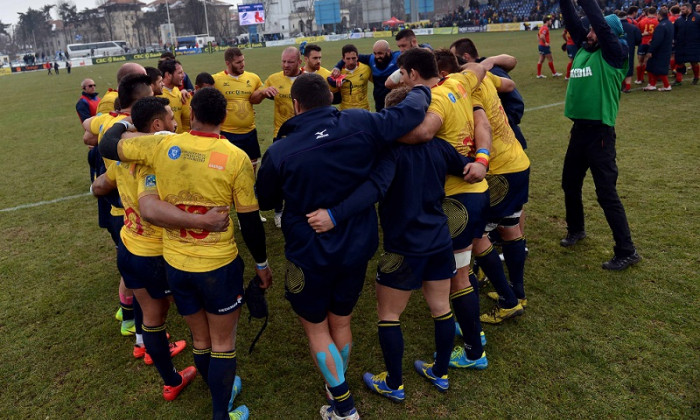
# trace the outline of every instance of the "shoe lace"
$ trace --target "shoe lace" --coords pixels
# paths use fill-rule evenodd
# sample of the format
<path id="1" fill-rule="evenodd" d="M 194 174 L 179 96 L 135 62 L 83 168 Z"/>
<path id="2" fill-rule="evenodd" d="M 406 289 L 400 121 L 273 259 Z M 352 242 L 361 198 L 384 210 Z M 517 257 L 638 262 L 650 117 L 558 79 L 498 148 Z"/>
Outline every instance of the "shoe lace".
<path id="1" fill-rule="evenodd" d="M 451 354 L 451 359 L 458 359 L 462 357 L 465 351 L 465 350 L 463 347 L 459 346 L 455 346 Z"/>
<path id="2" fill-rule="evenodd" d="M 381 372 L 381 373 L 374 375 L 371 378 L 373 382 L 386 382 L 386 379 L 388 375 L 388 372 Z"/>

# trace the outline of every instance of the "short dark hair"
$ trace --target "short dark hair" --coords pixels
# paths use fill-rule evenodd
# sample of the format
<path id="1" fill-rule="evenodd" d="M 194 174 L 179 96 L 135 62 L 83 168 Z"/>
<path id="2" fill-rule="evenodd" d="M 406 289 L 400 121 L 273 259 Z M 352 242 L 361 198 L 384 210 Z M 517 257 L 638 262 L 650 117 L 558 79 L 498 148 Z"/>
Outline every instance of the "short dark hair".
<path id="1" fill-rule="evenodd" d="M 158 77 L 162 77 L 162 74 L 160 70 L 154 67 L 145 67 L 146 72 L 149 77 L 150 77 L 151 81 L 151 83 L 155 83 L 158 79 Z"/>
<path id="2" fill-rule="evenodd" d="M 543 23 L 546 23 L 552 20 L 551 16 L 545 16 L 543 19 Z"/>
<path id="3" fill-rule="evenodd" d="M 385 108 L 393 107 L 397 105 L 405 99 L 408 94 L 411 90 L 411 88 L 407 86 L 403 85 L 390 91 L 385 98 Z"/>
<path id="4" fill-rule="evenodd" d="M 205 84 L 213 86 L 215 83 L 215 81 L 213 77 L 210 73 L 205 72 L 201 72 L 196 76 L 195 83 L 196 86 L 201 87 Z"/>
<path id="5" fill-rule="evenodd" d="M 679 14 L 681 10 L 681 7 L 679 5 L 675 5 L 671 7 L 670 10 L 673 14 Z"/>
<path id="6" fill-rule="evenodd" d="M 300 107 L 306 111 L 320 107 L 330 106 L 332 102 L 328 84 L 322 76 L 314 73 L 304 73 L 297 77 L 291 86 L 291 97 L 299 103 Z"/>
<path id="7" fill-rule="evenodd" d="M 176 70 L 176 66 L 181 64 L 178 60 L 172 59 L 165 59 L 167 60 L 160 61 L 158 65 L 158 68 L 161 72 L 164 78 L 166 74 L 166 73 L 170 73 L 172 76 Z"/>
<path id="8" fill-rule="evenodd" d="M 662 9 L 659 9 L 658 14 L 662 18 L 667 18 L 668 16 L 668 10 L 664 8 L 660 8 Z"/>
<path id="9" fill-rule="evenodd" d="M 160 59 L 161 61 L 170 59 L 175 60 L 175 56 L 172 52 L 166 51 L 161 54 Z"/>
<path id="10" fill-rule="evenodd" d="M 438 49 L 433 52 L 435 56 L 437 67 L 439 71 L 445 71 L 449 73 L 454 73 L 459 72 L 460 68 L 457 58 L 450 50 L 446 49 Z"/>
<path id="11" fill-rule="evenodd" d="M 304 49 L 304 53 L 303 55 L 308 58 L 310 54 L 311 50 L 312 51 L 322 52 L 320 51 L 322 50 L 320 46 L 316 44 L 307 44 Z"/>
<path id="12" fill-rule="evenodd" d="M 191 105 L 191 109 L 193 114 L 199 122 L 209 125 L 217 126 L 224 122 L 226 115 L 226 108 L 227 102 L 223 94 L 216 89 L 211 87 L 205 87 L 197 91 L 192 98 Z"/>
<path id="13" fill-rule="evenodd" d="M 354 52 L 355 53 L 359 55 L 358 50 L 355 45 L 351 44 L 347 44 L 342 47 L 341 54 L 344 57 L 346 53 Z"/>
<path id="14" fill-rule="evenodd" d="M 138 99 L 133 105 L 131 109 L 131 116 L 133 124 L 139 132 L 147 133 L 148 132 L 153 121 L 158 118 L 164 119 L 167 114 L 167 111 L 165 107 L 169 105 L 169 100 L 162 97 L 157 97 L 149 96 Z"/>
<path id="15" fill-rule="evenodd" d="M 623 11 L 618 11 L 617 14 L 621 21 L 624 19 L 626 19 L 628 15 L 627 12 Z"/>
<path id="16" fill-rule="evenodd" d="M 465 53 L 468 54 L 476 60 L 479 56 L 477 49 L 474 43 L 471 39 L 467 38 L 462 38 L 455 41 L 451 44 L 450 49 L 455 48 L 455 53 L 458 58 L 462 58 Z"/>
<path id="17" fill-rule="evenodd" d="M 395 40 L 398 41 L 404 38 L 415 38 L 416 36 L 414 32 L 410 29 L 403 29 L 398 32 L 395 37 Z"/>
<path id="18" fill-rule="evenodd" d="M 639 9 L 637 6 L 632 6 L 628 8 L 627 13 L 628 15 L 632 14 L 636 15 Z"/>
<path id="19" fill-rule="evenodd" d="M 657 10 L 656 7 L 650 7 L 647 9 L 647 13 L 650 14 L 656 14 Z"/>
<path id="20" fill-rule="evenodd" d="M 430 79 L 439 75 L 435 56 L 432 51 L 420 48 L 415 48 L 402 53 L 397 60 L 397 65 L 402 68 L 408 73 L 412 70 L 416 70 L 422 79 Z"/>
<path id="21" fill-rule="evenodd" d="M 225 54 L 224 55 L 225 61 L 231 61 L 235 58 L 243 55 L 243 52 L 237 47 L 230 47 L 225 50 Z"/>
<path id="22" fill-rule="evenodd" d="M 136 100 L 148 95 L 147 93 L 150 89 L 151 79 L 148 75 L 138 74 L 128 74 L 121 81 L 118 88 L 118 97 L 121 110 L 132 106 Z"/>

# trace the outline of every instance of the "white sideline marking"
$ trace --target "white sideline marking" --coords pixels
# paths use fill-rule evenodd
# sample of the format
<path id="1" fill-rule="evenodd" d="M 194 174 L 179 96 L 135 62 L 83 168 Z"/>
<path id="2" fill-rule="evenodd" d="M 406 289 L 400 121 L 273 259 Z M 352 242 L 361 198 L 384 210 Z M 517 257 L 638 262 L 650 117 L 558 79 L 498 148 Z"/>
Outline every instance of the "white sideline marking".
<path id="1" fill-rule="evenodd" d="M 561 105 L 565 104 L 565 102 L 559 102 L 555 103 L 539 106 L 531 108 L 526 108 L 524 111 L 524 112 L 533 111 L 544 109 Z"/>
<path id="2" fill-rule="evenodd" d="M 27 204 L 22 205 L 10 208 L 0 209 L 0 212 L 10 212 L 28 208 L 31 208 L 54 203 L 70 200 L 87 196 L 92 195 L 89 193 L 81 194 L 63 197 L 50 200 Z M 525 109 L 524 112 L 533 111 L 559 106 L 564 104 L 566 102 L 558 102 L 554 103 Z"/>
<path id="3" fill-rule="evenodd" d="M 15 207 L 0 209 L 0 212 L 10 212 L 28 208 L 31 208 L 60 202 L 88 196 L 92 195 L 90 192 L 86 193 L 69 196 L 58 198 L 51 200 L 42 201 L 34 203 L 20 205 Z"/>

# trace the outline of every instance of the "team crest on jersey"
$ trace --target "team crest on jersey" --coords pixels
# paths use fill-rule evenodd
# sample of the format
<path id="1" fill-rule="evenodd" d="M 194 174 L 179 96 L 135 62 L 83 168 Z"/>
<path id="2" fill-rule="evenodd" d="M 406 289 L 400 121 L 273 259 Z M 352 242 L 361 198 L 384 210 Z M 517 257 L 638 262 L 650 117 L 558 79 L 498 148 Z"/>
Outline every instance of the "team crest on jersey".
<path id="1" fill-rule="evenodd" d="M 152 188 L 156 187 L 156 176 L 152 174 L 150 174 L 145 177 L 144 185 L 148 188 Z"/>
<path id="2" fill-rule="evenodd" d="M 454 95 L 451 92 L 447 94 L 448 97 L 452 103 L 456 103 L 456 99 Z"/>
<path id="3" fill-rule="evenodd" d="M 230 86 L 229 82 L 224 82 L 223 85 L 224 87 L 228 87 Z"/>
<path id="4" fill-rule="evenodd" d="M 168 151 L 168 157 L 173 160 L 177 160 L 181 155 L 181 149 L 177 146 L 172 146 Z"/>

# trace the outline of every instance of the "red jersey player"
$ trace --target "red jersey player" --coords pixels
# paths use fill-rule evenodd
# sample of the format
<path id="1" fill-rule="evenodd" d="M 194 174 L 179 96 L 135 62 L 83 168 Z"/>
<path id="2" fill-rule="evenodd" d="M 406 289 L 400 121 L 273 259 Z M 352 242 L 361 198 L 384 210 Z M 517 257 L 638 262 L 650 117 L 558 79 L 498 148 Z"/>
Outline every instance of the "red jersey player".
<path id="1" fill-rule="evenodd" d="M 539 57 L 537 68 L 537 78 L 545 78 L 547 77 L 541 74 L 542 64 L 546 58 L 553 77 L 558 77 L 562 75 L 556 72 L 553 63 L 550 45 L 550 30 L 552 23 L 552 19 L 550 16 L 546 16 L 543 20 L 543 24 L 539 31 L 538 35 L 539 47 L 538 45 Z"/>
<path id="2" fill-rule="evenodd" d="M 646 10 L 646 15 L 639 20 L 637 25 L 642 33 L 642 42 L 638 49 L 637 56 L 638 54 L 637 78 L 634 84 L 642 84 L 644 80 L 644 75 L 646 68 L 646 64 L 647 60 L 646 55 L 648 52 L 649 46 L 655 29 L 658 25 L 658 20 L 656 17 L 656 7 L 651 7 Z"/>

